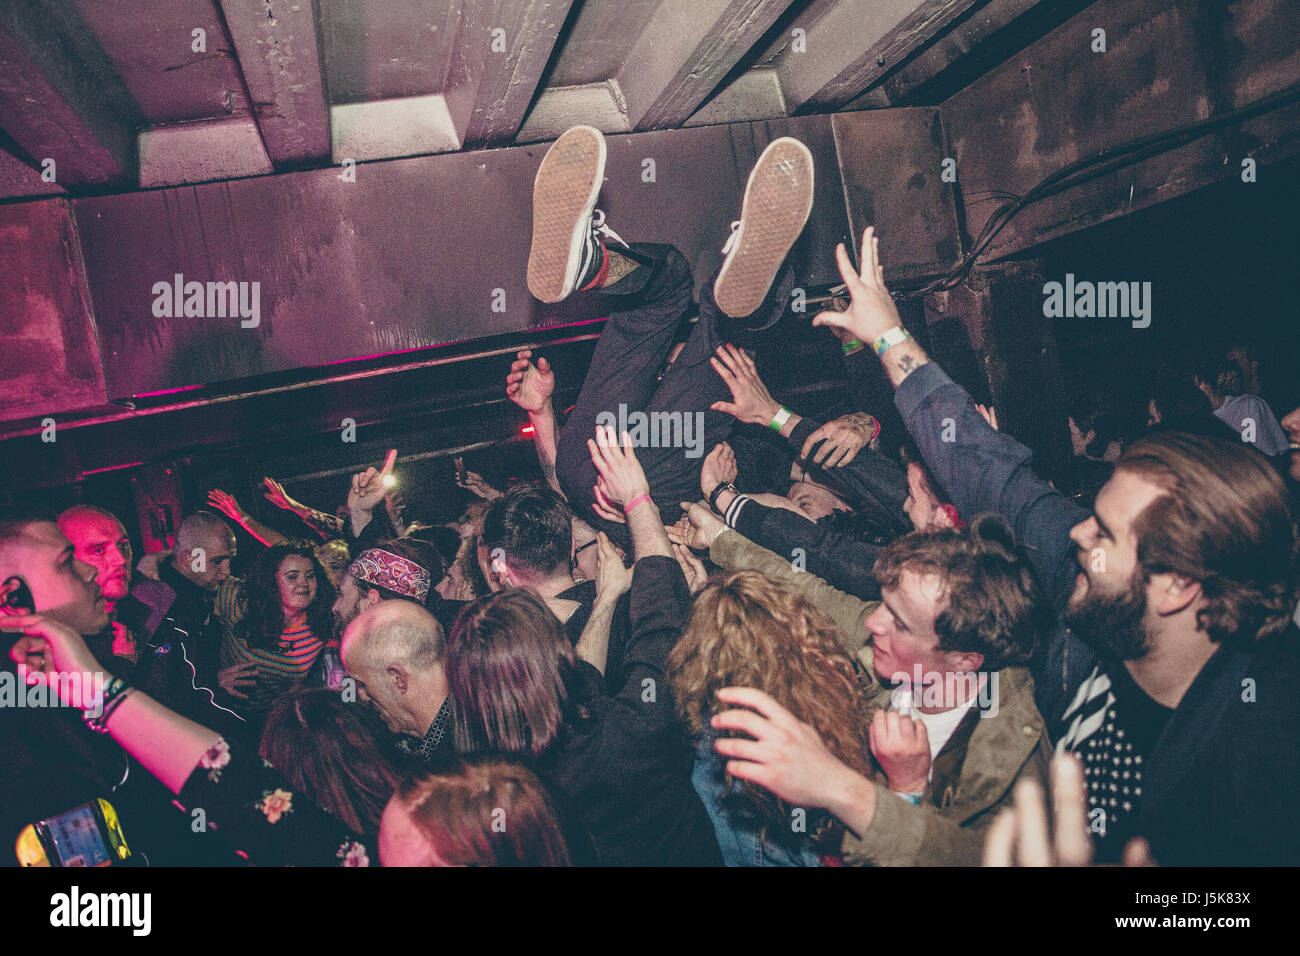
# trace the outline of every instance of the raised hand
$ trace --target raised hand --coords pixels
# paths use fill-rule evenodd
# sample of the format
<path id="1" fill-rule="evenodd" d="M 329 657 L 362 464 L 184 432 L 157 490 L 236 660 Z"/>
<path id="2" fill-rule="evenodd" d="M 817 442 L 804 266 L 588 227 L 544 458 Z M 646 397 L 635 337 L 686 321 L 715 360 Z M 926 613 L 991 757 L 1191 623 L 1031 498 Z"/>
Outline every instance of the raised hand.
<path id="1" fill-rule="evenodd" d="M 903 793 L 921 793 L 926 789 L 931 763 L 931 757 L 927 731 L 924 722 L 907 715 L 892 711 L 878 710 L 872 720 L 869 731 L 869 742 L 872 753 L 887 776 L 891 789 Z"/>
<path id="2" fill-rule="evenodd" d="M 503 496 L 502 492 L 489 485 L 480 474 L 466 470 L 463 482 L 458 476 L 455 481 L 459 486 L 470 491 L 482 500 L 489 502 Z"/>
<path id="3" fill-rule="evenodd" d="M 879 424 L 875 418 L 865 413 L 851 413 L 824 424 L 807 438 L 801 450 L 801 459 L 808 459 L 816 448 L 813 462 L 825 468 L 842 467 L 852 461 L 861 449 L 870 443 L 879 434 Z"/>
<path id="4" fill-rule="evenodd" d="M 597 426 L 596 438 L 588 440 L 589 450 L 600 477 L 595 488 L 598 503 L 603 498 L 605 504 L 623 508 L 635 498 L 649 492 L 648 482 L 632 447 L 627 432 L 622 434 L 623 445 L 619 445 L 612 428 Z"/>
<path id="5" fill-rule="evenodd" d="M 209 492 L 208 503 L 236 522 L 243 523 L 244 513 L 237 501 L 232 495 L 218 489 L 214 489 Z"/>
<path id="6" fill-rule="evenodd" d="M 348 497 L 347 504 L 350 511 L 371 512 L 383 501 L 389 486 L 384 480 L 391 473 L 396 461 L 397 453 L 396 449 L 390 449 L 381 470 L 371 467 L 353 477 Z"/>
<path id="7" fill-rule="evenodd" d="M 754 362 L 747 354 L 729 343 L 717 348 L 715 356 L 710 358 L 710 364 L 731 391 L 732 402 L 715 402 L 710 408 L 730 414 L 744 423 L 769 425 L 781 406 L 773 399 L 759 376 Z"/>
<path id="8" fill-rule="evenodd" d="M 705 458 L 701 470 L 701 490 L 705 496 L 709 495 L 719 482 L 734 482 L 738 472 L 734 452 L 728 443 L 717 444 Z"/>
<path id="9" fill-rule="evenodd" d="M 987 424 L 996 431 L 999 430 L 995 407 L 991 406 L 986 406 L 977 403 L 975 406 L 980 415 L 984 418 Z"/>
<path id="10" fill-rule="evenodd" d="M 506 394 L 517 405 L 531 414 L 539 414 L 549 402 L 553 393 L 555 383 L 554 374 L 545 358 L 539 357 L 535 366 L 531 360 L 532 354 L 531 349 L 518 352 L 506 380 Z"/>
<path id="11" fill-rule="evenodd" d="M 268 491 L 263 496 L 277 507 L 298 514 L 303 514 L 308 510 L 306 506 L 289 496 L 282 485 L 272 477 L 264 477 L 263 482 Z"/>
<path id="12" fill-rule="evenodd" d="M 885 285 L 879 258 L 878 243 L 873 227 L 868 227 L 864 233 L 860 258 L 862 264 L 861 273 L 854 270 L 845 246 L 841 242 L 836 249 L 837 264 L 851 299 L 848 311 L 825 310 L 813 318 L 813 325 L 844 329 L 868 345 L 891 328 L 902 325 L 897 308 Z"/>
<path id="13" fill-rule="evenodd" d="M 598 516 L 614 523 L 626 524 L 627 519 L 621 508 L 609 500 L 602 489 L 599 479 L 597 484 L 594 488 L 594 498 L 593 509 Z"/>

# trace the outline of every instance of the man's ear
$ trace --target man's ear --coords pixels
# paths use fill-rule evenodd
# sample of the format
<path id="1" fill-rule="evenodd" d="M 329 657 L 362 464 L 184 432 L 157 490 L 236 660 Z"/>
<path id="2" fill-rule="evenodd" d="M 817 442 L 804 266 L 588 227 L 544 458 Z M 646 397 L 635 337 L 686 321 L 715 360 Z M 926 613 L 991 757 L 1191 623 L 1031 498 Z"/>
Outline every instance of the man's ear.
<path id="1" fill-rule="evenodd" d="M 1203 595 L 1200 582 L 1171 572 L 1153 575 L 1148 586 L 1148 599 L 1159 616 L 1170 616 L 1180 613 Z"/>
<path id="2" fill-rule="evenodd" d="M 382 601 L 382 597 L 376 589 L 372 588 L 367 588 L 365 596 L 363 600 L 365 604 L 363 611 L 373 607 Z"/>
<path id="3" fill-rule="evenodd" d="M 403 695 L 406 694 L 409 680 L 405 669 L 397 665 L 389 665 L 386 669 L 386 676 L 396 690 Z"/>
<path id="4" fill-rule="evenodd" d="M 977 652 L 949 652 L 949 662 L 953 671 L 959 673 L 972 673 L 980 671 L 983 667 L 985 659 L 983 655 Z"/>

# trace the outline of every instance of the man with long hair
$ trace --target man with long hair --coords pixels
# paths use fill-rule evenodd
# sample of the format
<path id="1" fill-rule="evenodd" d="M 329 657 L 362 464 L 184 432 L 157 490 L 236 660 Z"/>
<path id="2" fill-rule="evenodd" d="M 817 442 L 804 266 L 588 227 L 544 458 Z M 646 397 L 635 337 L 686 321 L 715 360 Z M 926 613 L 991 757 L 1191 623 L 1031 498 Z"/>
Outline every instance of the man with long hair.
<path id="1" fill-rule="evenodd" d="M 995 510 L 1010 520 L 1063 624 L 1035 660 L 1040 707 L 1056 724 L 1057 747 L 1078 752 L 1085 760 L 1092 827 L 1102 860 L 1115 860 L 1130 835 L 1145 836 L 1160 864 L 1294 864 L 1300 861 L 1300 821 L 1292 809 L 1300 768 L 1300 635 L 1290 621 L 1296 601 L 1297 528 L 1286 486 L 1266 457 L 1239 441 L 1171 432 L 1147 437 L 1124 451 L 1090 514 L 1064 498 L 1032 470 L 1029 449 L 985 423 L 968 394 L 948 378 L 904 328 L 884 282 L 874 232 L 866 230 L 858 272 L 841 245 L 836 255 L 853 301 L 847 313 L 822 312 L 813 323 L 845 328 L 874 346 L 895 389 L 895 403 L 931 471 L 964 515 Z"/>

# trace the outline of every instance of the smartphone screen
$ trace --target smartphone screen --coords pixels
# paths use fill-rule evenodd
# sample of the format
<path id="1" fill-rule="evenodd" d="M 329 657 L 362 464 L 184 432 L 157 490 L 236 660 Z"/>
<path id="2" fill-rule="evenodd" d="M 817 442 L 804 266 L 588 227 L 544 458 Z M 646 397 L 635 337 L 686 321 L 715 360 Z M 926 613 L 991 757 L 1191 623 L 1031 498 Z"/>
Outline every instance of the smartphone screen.
<path id="1" fill-rule="evenodd" d="M 92 867 L 106 865 L 112 861 L 95 813 L 89 804 L 45 820 L 44 825 L 49 842 L 54 846 L 60 865 L 64 867 Z"/>

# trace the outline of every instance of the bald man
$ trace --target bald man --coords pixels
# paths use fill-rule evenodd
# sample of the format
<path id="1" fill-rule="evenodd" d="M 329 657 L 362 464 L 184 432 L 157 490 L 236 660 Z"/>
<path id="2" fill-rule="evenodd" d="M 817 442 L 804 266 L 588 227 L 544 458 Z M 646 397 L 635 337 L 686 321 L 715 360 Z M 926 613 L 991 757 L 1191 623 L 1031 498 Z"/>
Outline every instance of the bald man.
<path id="1" fill-rule="evenodd" d="M 143 580 L 133 586 L 118 615 L 134 629 L 141 644 L 141 657 L 150 659 L 149 678 L 144 690 L 169 707 L 209 727 L 239 736 L 246 732 L 246 722 L 232 709 L 230 697 L 222 693 L 218 665 L 222 626 L 214 613 L 213 594 L 221 582 L 228 579 L 236 545 L 234 533 L 222 518 L 211 512 L 197 511 L 181 521 L 173 551 L 158 567 L 158 580 Z"/>
<path id="2" fill-rule="evenodd" d="M 445 669 L 445 638 L 441 625 L 426 609 L 408 600 L 382 601 L 364 611 L 348 625 L 342 639 L 341 656 L 348 674 L 355 682 L 361 698 L 372 705 L 392 732 L 400 737 L 399 749 L 425 763 L 453 751 L 451 736 L 451 713 Z"/>

